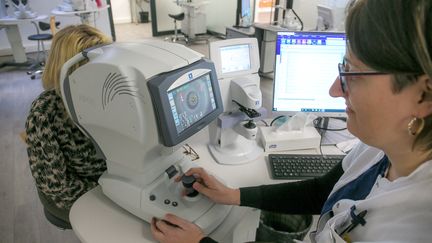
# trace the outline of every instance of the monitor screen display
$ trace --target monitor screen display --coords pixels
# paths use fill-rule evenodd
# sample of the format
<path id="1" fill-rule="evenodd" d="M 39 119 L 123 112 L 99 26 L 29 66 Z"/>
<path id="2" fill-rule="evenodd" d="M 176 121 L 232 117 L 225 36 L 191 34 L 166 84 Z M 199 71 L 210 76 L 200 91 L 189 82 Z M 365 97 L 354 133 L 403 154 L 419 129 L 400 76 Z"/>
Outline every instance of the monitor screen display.
<path id="1" fill-rule="evenodd" d="M 288 113 L 292 115 L 298 112 L 305 112 L 314 113 L 320 116 L 327 116 L 342 117 L 346 116 L 345 111 L 346 106 L 343 98 L 334 98 L 329 95 L 329 88 L 338 76 L 338 63 L 342 62 L 345 52 L 346 38 L 344 33 L 328 32 L 277 32 L 276 53 L 273 93 L 273 111 L 277 112 Z"/>
<path id="2" fill-rule="evenodd" d="M 180 86 L 167 92 L 169 102 L 177 133 L 179 134 L 206 116 L 217 108 L 214 95 L 213 88 L 211 83 L 210 74 L 206 74 Z"/>
<path id="3" fill-rule="evenodd" d="M 238 45 L 224 46 L 220 48 L 221 71 L 223 74 L 240 71 L 243 71 L 251 69 L 250 52 L 250 46 L 247 44 L 240 44 Z"/>
<path id="4" fill-rule="evenodd" d="M 242 0 L 241 3 L 241 16 L 244 17 L 246 16 L 249 17 L 251 16 L 251 7 L 250 0 Z"/>

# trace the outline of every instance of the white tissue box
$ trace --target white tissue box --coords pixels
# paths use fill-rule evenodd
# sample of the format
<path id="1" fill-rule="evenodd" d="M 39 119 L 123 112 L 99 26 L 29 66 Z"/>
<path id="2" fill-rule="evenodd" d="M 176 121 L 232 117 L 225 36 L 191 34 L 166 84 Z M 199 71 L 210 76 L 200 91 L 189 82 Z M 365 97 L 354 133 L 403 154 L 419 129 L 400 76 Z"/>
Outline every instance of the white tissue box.
<path id="1" fill-rule="evenodd" d="M 259 131 L 259 135 L 265 152 L 280 151 L 292 150 L 311 149 L 318 149 L 320 144 L 321 137 L 314 127 L 306 127 L 301 131 L 281 131 L 279 130 L 275 131 L 273 127 L 260 127 Z"/>

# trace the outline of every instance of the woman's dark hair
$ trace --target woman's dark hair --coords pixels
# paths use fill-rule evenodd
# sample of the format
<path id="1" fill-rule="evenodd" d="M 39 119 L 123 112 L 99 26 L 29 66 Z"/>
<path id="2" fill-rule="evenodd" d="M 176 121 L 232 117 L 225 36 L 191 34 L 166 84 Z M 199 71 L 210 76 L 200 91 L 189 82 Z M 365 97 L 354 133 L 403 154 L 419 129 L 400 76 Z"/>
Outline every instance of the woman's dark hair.
<path id="1" fill-rule="evenodd" d="M 425 74 L 431 78 L 432 76 L 432 62 L 431 58 L 432 50 L 432 0 L 357 0 L 349 9 L 345 25 L 347 37 L 348 48 L 358 59 L 368 66 L 376 70 L 391 73 L 394 77 L 393 91 L 397 93 L 413 83 L 417 82 L 419 76 Z M 432 115 L 425 118 L 425 126 L 422 132 L 418 135 L 414 144 L 415 146 L 419 145 L 428 151 L 432 151 Z M 432 93 L 431 91 L 424 95 L 426 99 L 432 99 Z"/>

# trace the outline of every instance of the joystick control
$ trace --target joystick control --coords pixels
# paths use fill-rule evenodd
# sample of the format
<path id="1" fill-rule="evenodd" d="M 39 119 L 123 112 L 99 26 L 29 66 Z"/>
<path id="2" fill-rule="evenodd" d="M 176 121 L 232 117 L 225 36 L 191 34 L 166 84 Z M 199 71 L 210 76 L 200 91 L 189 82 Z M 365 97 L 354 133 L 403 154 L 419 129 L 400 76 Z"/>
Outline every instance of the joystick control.
<path id="1" fill-rule="evenodd" d="M 184 175 L 182 178 L 182 183 L 186 190 L 186 196 L 190 197 L 194 197 L 198 195 L 199 193 L 191 186 L 196 182 L 196 178 L 193 176 L 188 176 Z"/>

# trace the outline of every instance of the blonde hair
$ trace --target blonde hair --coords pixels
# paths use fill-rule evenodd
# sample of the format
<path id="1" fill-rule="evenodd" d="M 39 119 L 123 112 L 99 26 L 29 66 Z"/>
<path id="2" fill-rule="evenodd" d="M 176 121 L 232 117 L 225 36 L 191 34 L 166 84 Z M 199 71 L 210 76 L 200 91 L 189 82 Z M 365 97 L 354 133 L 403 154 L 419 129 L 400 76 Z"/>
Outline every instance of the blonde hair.
<path id="1" fill-rule="evenodd" d="M 60 74 L 63 64 L 78 53 L 92 46 L 111 43 L 111 39 L 94 27 L 83 24 L 81 25 L 73 25 L 65 27 L 55 34 L 52 43 L 47 62 L 42 75 L 42 81 L 44 89 L 55 89 L 58 94 L 60 94 Z M 86 62 L 82 62 L 70 68 L 69 73 L 73 72 L 73 71 Z"/>

